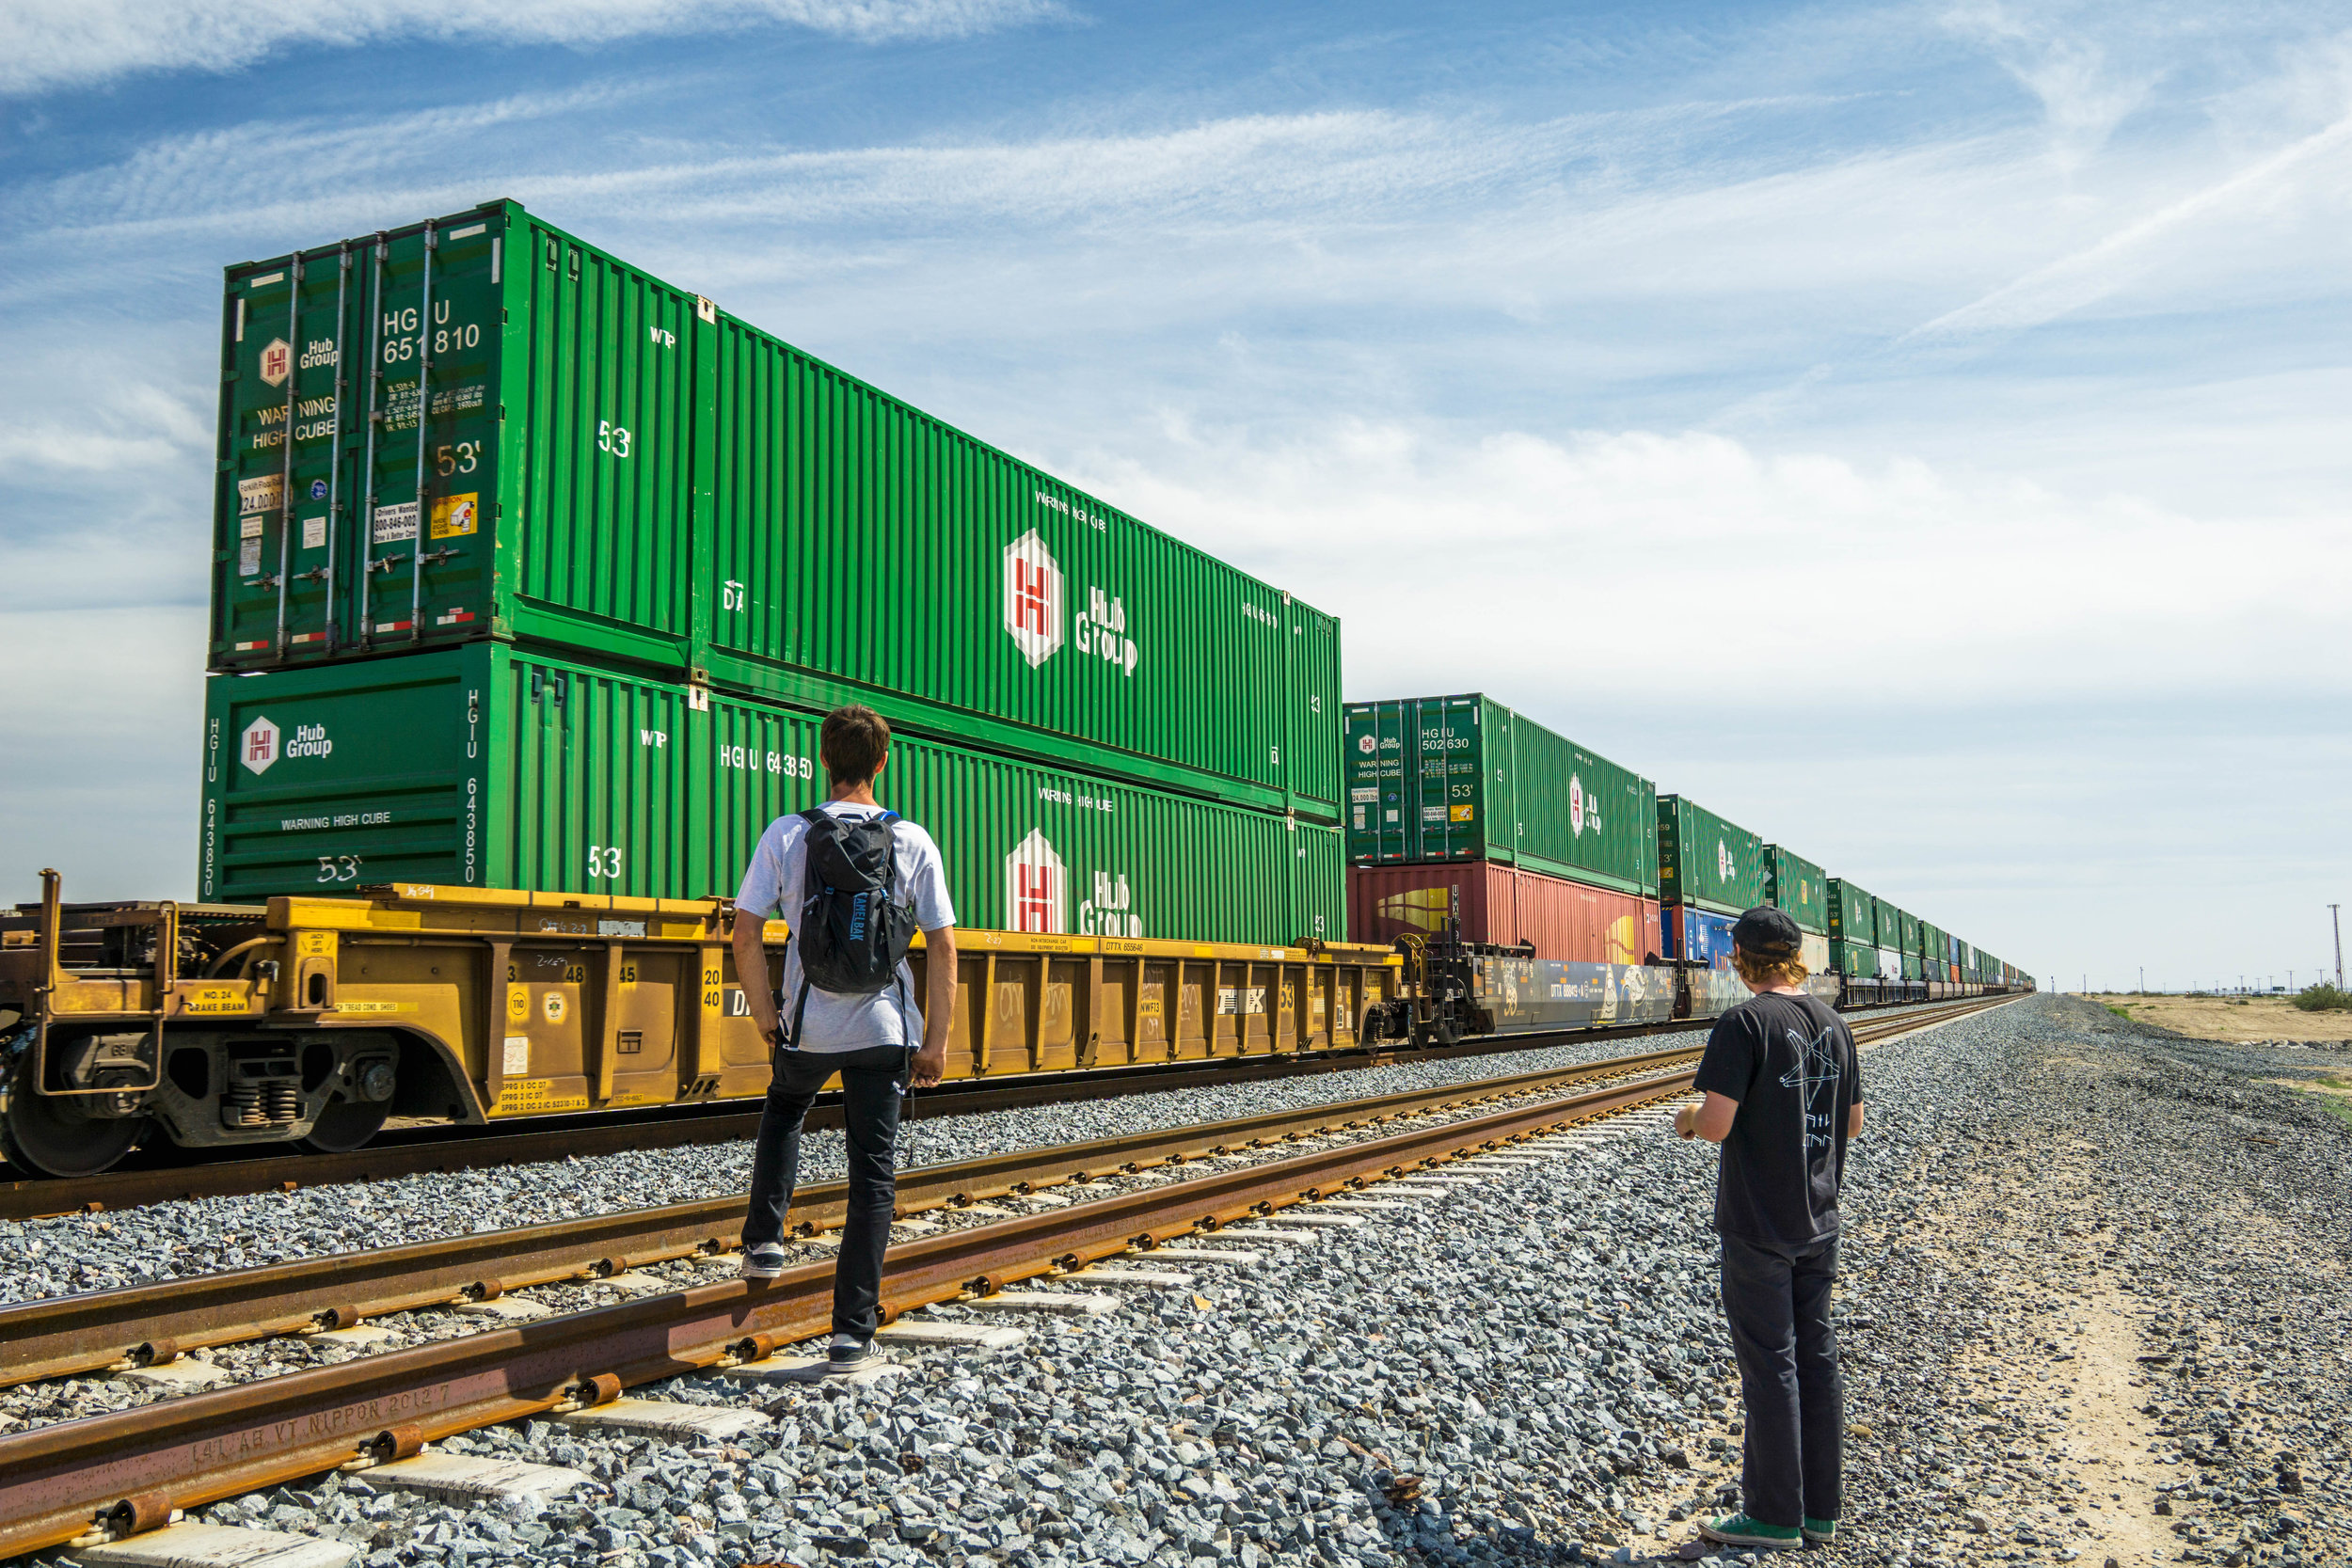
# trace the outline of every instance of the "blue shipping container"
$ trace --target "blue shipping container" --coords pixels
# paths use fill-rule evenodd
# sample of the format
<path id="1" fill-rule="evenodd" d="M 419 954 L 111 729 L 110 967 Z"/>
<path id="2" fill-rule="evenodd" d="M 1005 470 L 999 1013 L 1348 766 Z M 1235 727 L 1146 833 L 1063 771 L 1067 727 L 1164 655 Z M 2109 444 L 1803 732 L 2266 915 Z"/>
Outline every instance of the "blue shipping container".
<path id="1" fill-rule="evenodd" d="M 1661 908 L 1660 927 L 1663 957 L 1671 960 L 1697 962 L 1719 971 L 1730 971 L 1735 918 L 1686 905 L 1669 905 Z"/>

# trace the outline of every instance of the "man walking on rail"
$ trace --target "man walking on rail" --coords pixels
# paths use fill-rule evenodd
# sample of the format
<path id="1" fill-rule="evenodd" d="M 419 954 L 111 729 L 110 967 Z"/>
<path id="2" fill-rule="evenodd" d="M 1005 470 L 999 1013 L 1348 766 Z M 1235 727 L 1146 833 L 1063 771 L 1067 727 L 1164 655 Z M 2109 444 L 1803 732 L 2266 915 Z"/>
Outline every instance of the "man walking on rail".
<path id="1" fill-rule="evenodd" d="M 1740 1370 L 1744 1412 L 1743 1512 L 1700 1524 L 1702 1537 L 1727 1545 L 1773 1548 L 1833 1541 L 1842 1504 L 1842 1389 L 1830 1308 L 1840 1226 L 1837 1205 L 1847 1142 L 1863 1129 L 1864 1108 L 1854 1044 L 1846 1024 L 1828 1006 L 1804 991 L 1800 930 L 1786 911 L 1764 905 L 1746 911 L 1735 925 L 1733 964 L 1753 995 L 1716 1022 L 1694 1079 L 1705 1103 L 1677 1112 L 1677 1132 L 1722 1144 L 1715 1221 L 1723 1246 L 1722 1296 Z"/>
<path id="2" fill-rule="evenodd" d="M 872 1362 L 882 1264 L 895 1208 L 895 1149 L 903 1093 L 941 1081 L 957 986 L 954 916 L 939 849 L 926 831 L 880 806 L 873 786 L 888 763 L 889 725 L 870 708 L 852 705 L 834 710 L 823 721 L 819 748 L 831 792 L 820 806 L 777 818 L 763 833 L 739 892 L 733 939 L 736 966 L 754 1020 L 774 1053 L 774 1071 L 758 1129 L 744 1241 L 743 1277 L 772 1280 L 787 1266 L 783 1225 L 797 1178 L 804 1117 L 822 1085 L 837 1071 L 844 1086 L 849 1201 L 838 1253 L 828 1372 L 853 1371 Z M 765 918 L 780 915 L 791 925 L 780 990 L 771 991 L 762 934 Z M 926 942 L 925 1006 L 918 1011 L 906 953 L 918 927 Z"/>

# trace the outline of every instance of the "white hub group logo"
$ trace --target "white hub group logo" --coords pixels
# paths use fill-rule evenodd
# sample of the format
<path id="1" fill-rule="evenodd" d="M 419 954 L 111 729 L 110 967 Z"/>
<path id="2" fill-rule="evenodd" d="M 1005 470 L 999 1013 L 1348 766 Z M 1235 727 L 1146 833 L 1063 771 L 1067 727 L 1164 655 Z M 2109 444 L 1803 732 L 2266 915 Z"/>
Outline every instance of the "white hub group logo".
<path id="1" fill-rule="evenodd" d="M 1572 774 L 1568 795 L 1572 837 L 1580 837 L 1584 828 L 1585 809 L 1584 795 L 1581 788 L 1580 776 Z"/>
<path id="2" fill-rule="evenodd" d="M 1368 732 L 1359 737 L 1357 744 L 1359 752 L 1367 756 L 1375 755 L 1378 748 L 1377 740 L 1375 735 Z"/>
<path id="3" fill-rule="evenodd" d="M 279 732 L 278 726 L 266 717 L 257 717 L 243 732 L 240 742 L 240 755 L 244 768 L 257 774 L 264 773 L 279 757 Z"/>
<path id="4" fill-rule="evenodd" d="M 1025 932 L 1067 933 L 1064 895 L 1066 876 L 1063 862 L 1041 831 L 1033 830 L 1006 858 L 1006 919 L 1009 929 Z"/>
<path id="5" fill-rule="evenodd" d="M 1719 838 L 1718 850 L 1718 869 L 1719 880 L 1727 882 L 1732 879 L 1734 871 L 1734 860 L 1725 843 Z"/>
<path id="6" fill-rule="evenodd" d="M 1081 903 L 1077 914 L 1080 934 L 1140 940 L 1144 934 L 1141 917 L 1132 910 L 1133 897 L 1126 875 L 1097 871 L 1092 874 L 1093 897 Z"/>
<path id="7" fill-rule="evenodd" d="M 264 772 L 281 758 L 323 758 L 330 754 L 334 746 L 324 724 L 298 724 L 290 737 L 282 735 L 278 726 L 265 716 L 258 717 L 241 733 L 240 756 L 244 767 L 258 775 Z"/>
<path id="8" fill-rule="evenodd" d="M 1063 578 L 1059 567 L 1034 529 L 1004 549 L 1004 626 L 1034 669 L 1058 650 L 1062 641 Z"/>
<path id="9" fill-rule="evenodd" d="M 1033 529 L 1004 548 L 1003 626 L 1033 669 L 1043 665 L 1064 643 L 1065 578 L 1040 534 Z M 1127 634 L 1127 618 L 1121 599 L 1100 588 L 1088 588 L 1085 610 L 1074 617 L 1069 638 L 1079 653 L 1096 657 L 1131 677 L 1139 662 L 1138 645 Z"/>
<path id="10" fill-rule="evenodd" d="M 290 344 L 284 339 L 274 339 L 262 349 L 260 358 L 259 376 L 267 386 L 276 387 L 283 384 L 291 373 L 293 354 Z"/>

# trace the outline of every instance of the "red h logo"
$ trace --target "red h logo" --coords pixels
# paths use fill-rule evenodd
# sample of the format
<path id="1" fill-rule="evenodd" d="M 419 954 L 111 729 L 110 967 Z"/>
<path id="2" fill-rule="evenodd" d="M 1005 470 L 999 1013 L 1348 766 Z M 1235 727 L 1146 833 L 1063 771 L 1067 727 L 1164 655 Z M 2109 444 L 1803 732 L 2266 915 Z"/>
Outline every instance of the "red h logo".
<path id="1" fill-rule="evenodd" d="M 1014 870 L 1015 891 L 1014 929 L 1026 932 L 1050 930 L 1053 923 L 1054 906 L 1051 871 L 1044 866 L 1016 866 Z"/>
<path id="2" fill-rule="evenodd" d="M 1047 575 L 1044 566 L 1039 565 L 1034 570 L 1025 562 L 1016 559 L 1012 562 L 1014 577 L 1014 624 L 1016 627 L 1026 626 L 1041 634 L 1048 633 Z"/>

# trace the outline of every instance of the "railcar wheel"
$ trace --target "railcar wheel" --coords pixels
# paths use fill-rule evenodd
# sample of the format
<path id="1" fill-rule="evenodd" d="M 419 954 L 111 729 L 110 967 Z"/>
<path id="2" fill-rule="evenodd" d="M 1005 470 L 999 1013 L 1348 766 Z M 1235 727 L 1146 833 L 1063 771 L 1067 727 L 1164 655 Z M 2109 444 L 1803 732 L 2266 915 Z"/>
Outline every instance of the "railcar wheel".
<path id="1" fill-rule="evenodd" d="M 97 1097 L 72 1096 L 48 1097 L 30 1092 L 31 1057 L 27 1052 L 11 1079 L 5 1115 L 0 1115 L 0 1149 L 17 1170 L 28 1176 L 67 1179 L 95 1176 L 111 1168 L 136 1145 L 151 1124 L 147 1117 L 105 1117 L 88 1115 L 86 1102 Z"/>
<path id="2" fill-rule="evenodd" d="M 297 1148 L 307 1152 L 326 1154 L 353 1152 L 366 1145 L 384 1126 L 389 1108 L 389 1103 L 337 1100 L 325 1109 L 307 1135 L 294 1141 Z"/>

